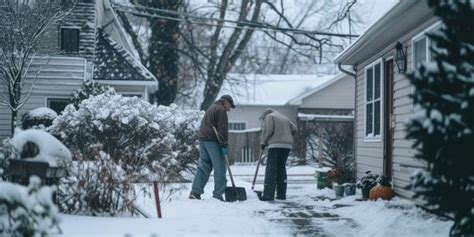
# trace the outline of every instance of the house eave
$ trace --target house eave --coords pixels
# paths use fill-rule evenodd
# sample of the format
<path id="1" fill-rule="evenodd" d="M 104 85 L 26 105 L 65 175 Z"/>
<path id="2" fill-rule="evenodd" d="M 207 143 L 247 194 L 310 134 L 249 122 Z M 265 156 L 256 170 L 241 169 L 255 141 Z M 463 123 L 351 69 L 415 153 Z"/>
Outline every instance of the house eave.
<path id="1" fill-rule="evenodd" d="M 397 4 L 391 10 L 375 23 L 349 47 L 336 57 L 335 62 L 336 64 L 347 65 L 358 65 L 372 55 L 382 50 L 411 30 L 426 21 L 434 15 L 432 10 L 428 6 L 426 0 L 402 0 Z"/>

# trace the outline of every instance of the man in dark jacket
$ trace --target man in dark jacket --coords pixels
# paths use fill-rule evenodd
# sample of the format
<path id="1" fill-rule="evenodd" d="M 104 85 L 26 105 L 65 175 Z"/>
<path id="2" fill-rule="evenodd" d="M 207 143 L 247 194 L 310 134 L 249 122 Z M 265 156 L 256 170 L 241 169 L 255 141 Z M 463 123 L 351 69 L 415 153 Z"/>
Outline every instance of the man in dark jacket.
<path id="1" fill-rule="evenodd" d="M 227 113 L 230 109 L 235 107 L 232 97 L 229 95 L 223 95 L 221 98 L 208 108 L 201 122 L 200 128 L 198 136 L 199 140 L 199 154 L 200 154 L 198 167 L 193 181 L 192 190 L 189 196 L 190 199 L 201 199 L 200 195 L 204 193 L 204 188 L 209 178 L 211 172 L 214 167 L 214 185 L 213 197 L 222 201 L 226 186 L 226 163 L 224 157 L 227 153 L 228 127 L 228 120 Z M 219 137 L 217 137 L 214 128 L 217 130 Z"/>
<path id="2" fill-rule="evenodd" d="M 296 127 L 288 118 L 281 114 L 269 108 L 268 107 L 259 118 L 262 122 L 261 141 L 261 147 L 262 151 L 268 146 L 268 159 L 265 174 L 263 194 L 259 198 L 263 201 L 273 201 L 275 197 L 275 187 L 276 189 L 276 199 L 282 200 L 286 199 L 287 180 L 286 163 L 288 156 L 293 144 L 293 137 L 297 131 Z"/>

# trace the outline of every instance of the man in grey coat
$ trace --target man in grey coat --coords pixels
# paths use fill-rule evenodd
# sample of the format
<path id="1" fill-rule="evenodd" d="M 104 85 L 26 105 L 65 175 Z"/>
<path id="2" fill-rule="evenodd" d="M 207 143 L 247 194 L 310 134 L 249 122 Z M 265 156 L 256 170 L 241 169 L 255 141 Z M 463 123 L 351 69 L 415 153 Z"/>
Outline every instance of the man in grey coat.
<path id="1" fill-rule="evenodd" d="M 199 140 L 199 162 L 193 182 L 191 191 L 188 199 L 201 199 L 201 196 L 204 192 L 204 188 L 209 178 L 212 169 L 214 169 L 214 186 L 213 197 L 222 201 L 226 186 L 226 165 L 224 156 L 227 154 L 228 126 L 228 118 L 227 113 L 230 109 L 235 107 L 232 97 L 229 95 L 223 95 L 221 98 L 208 108 L 201 122 L 198 136 Z M 214 129 L 218 131 L 219 139 L 214 130 Z"/>
<path id="2" fill-rule="evenodd" d="M 268 146 L 268 159 L 265 173 L 264 186 L 264 190 L 261 196 L 259 196 L 260 200 L 265 201 L 273 201 L 275 197 L 275 187 L 276 189 L 276 199 L 282 200 L 286 199 L 287 182 L 286 163 L 288 156 L 293 144 L 293 137 L 297 131 L 297 127 L 285 116 L 269 108 L 268 107 L 259 118 L 262 122 L 261 141 L 261 147 L 262 151 Z"/>

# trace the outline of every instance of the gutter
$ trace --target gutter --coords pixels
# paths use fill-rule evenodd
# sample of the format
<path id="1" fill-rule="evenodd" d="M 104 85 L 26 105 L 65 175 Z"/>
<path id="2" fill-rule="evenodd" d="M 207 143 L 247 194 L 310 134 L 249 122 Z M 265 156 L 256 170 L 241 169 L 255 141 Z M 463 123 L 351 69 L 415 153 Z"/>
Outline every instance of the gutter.
<path id="1" fill-rule="evenodd" d="M 357 176 L 357 166 L 356 157 L 357 157 L 356 153 L 357 149 L 356 150 L 357 133 L 356 135 L 357 129 L 357 72 L 357 66 L 353 64 L 353 71 L 350 71 L 343 68 L 341 63 L 338 63 L 338 69 L 344 73 L 351 76 L 354 80 L 355 85 L 354 102 L 354 109 L 353 130 L 353 149 L 354 167 L 355 167 L 353 176 L 356 180 Z"/>

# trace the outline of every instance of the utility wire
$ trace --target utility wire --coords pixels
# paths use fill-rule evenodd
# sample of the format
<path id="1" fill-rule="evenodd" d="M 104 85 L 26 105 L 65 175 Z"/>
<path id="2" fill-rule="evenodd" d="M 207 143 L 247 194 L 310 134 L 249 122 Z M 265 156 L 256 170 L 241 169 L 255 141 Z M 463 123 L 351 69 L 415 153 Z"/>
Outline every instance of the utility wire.
<path id="1" fill-rule="evenodd" d="M 121 4 L 113 3 L 112 5 L 116 10 L 142 16 L 153 17 L 164 19 L 173 20 L 183 22 L 187 22 L 193 24 L 198 24 L 210 26 L 219 26 L 213 23 L 202 22 L 203 21 L 215 21 L 225 23 L 229 23 L 238 24 L 235 26 L 224 25 L 221 27 L 239 29 L 243 29 L 247 30 L 252 29 L 262 31 L 268 30 L 272 31 L 283 32 L 287 32 L 297 34 L 320 35 L 337 37 L 346 38 L 354 38 L 360 35 L 346 34 L 334 33 L 318 31 L 303 30 L 273 26 L 259 22 L 240 21 L 198 16 L 188 14 L 184 12 L 154 8 L 142 6 L 129 6 Z M 136 9 L 140 9 L 143 11 L 151 11 L 153 14 L 142 12 Z M 200 22 L 196 21 L 188 20 L 185 18 L 189 18 L 197 20 L 203 20 Z M 162 14 L 170 15 L 171 16 L 166 16 Z"/>

